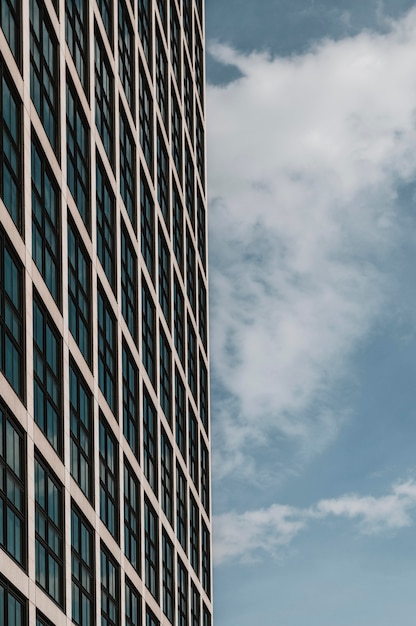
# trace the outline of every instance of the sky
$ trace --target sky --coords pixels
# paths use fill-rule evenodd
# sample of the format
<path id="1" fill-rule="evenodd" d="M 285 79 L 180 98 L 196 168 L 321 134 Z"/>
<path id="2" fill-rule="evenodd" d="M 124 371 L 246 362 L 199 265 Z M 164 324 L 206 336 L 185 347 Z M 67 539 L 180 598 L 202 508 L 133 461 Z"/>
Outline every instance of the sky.
<path id="1" fill-rule="evenodd" d="M 416 273 L 416 3 L 402 0 L 206 0 L 208 197 L 209 201 L 211 397 L 214 536 L 214 626 L 414 626 L 416 613 Z"/>

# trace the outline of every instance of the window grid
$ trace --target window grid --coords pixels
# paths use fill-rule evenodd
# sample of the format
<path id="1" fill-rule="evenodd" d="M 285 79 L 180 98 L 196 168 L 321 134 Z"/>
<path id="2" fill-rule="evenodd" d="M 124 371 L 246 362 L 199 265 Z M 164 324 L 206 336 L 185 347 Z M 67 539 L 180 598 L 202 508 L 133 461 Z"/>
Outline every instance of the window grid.
<path id="1" fill-rule="evenodd" d="M 124 553 L 136 571 L 140 573 L 140 490 L 138 481 L 133 471 L 125 459 L 124 464 Z"/>
<path id="2" fill-rule="evenodd" d="M 23 268 L 20 262 L 14 257 L 13 248 L 6 237 L 2 228 L 0 228 L 0 369 L 14 390 L 23 401 L 25 388 L 24 383 L 25 328 L 24 307 L 24 287 Z"/>
<path id="3" fill-rule="evenodd" d="M 191 622 L 190 626 L 200 626 L 201 600 L 200 595 L 197 589 L 193 583 L 191 585 Z"/>
<path id="4" fill-rule="evenodd" d="M 195 250 L 190 233 L 187 227 L 186 234 L 186 286 L 187 294 L 190 304 L 195 316 L 196 312 L 196 259 Z"/>
<path id="5" fill-rule="evenodd" d="M 211 615 L 207 607 L 203 603 L 203 626 L 211 626 Z"/>
<path id="6" fill-rule="evenodd" d="M 22 231 L 22 189 L 23 185 L 22 172 L 22 139 L 21 106 L 20 99 L 13 86 L 13 82 L 9 76 L 0 57 L 0 85 L 1 89 L 0 114 L 0 195 L 13 221 L 20 232 Z M 6 7 L 6 0 L 2 0 L 2 6 Z"/>
<path id="7" fill-rule="evenodd" d="M 130 220 L 134 230 L 136 233 L 136 177 L 135 173 L 136 169 L 136 152 L 134 140 L 125 114 L 120 103 L 119 131 L 120 153 L 120 193 Z"/>
<path id="8" fill-rule="evenodd" d="M 200 465 L 201 473 L 201 502 L 208 516 L 209 516 L 210 498 L 209 468 L 209 452 L 201 433 L 200 438 L 200 447 L 201 467 Z"/>
<path id="9" fill-rule="evenodd" d="M 0 604 L 0 623 L 9 626 L 26 626 L 27 622 L 27 602 L 13 586 L 9 581 L 2 576 L 0 576 L 0 596 L 2 600 Z"/>
<path id="10" fill-rule="evenodd" d="M 117 416 L 117 322 L 110 304 L 104 295 L 100 286 L 98 292 L 98 376 L 99 386 L 113 414 Z"/>
<path id="11" fill-rule="evenodd" d="M 184 298 L 180 284 L 175 273 L 174 282 L 174 345 L 181 362 L 184 366 L 185 360 L 185 321 L 184 323 L 185 309 Z"/>
<path id="12" fill-rule="evenodd" d="M 206 268 L 206 213 L 204 203 L 201 195 L 198 189 L 197 216 L 197 234 L 198 250 L 201 261 L 204 269 Z"/>
<path id="13" fill-rule="evenodd" d="M 146 389 L 144 387 L 143 396 L 143 468 L 144 474 L 156 496 L 158 492 L 158 460 L 157 425 L 157 413 L 155 408 Z"/>
<path id="14" fill-rule="evenodd" d="M 170 265 L 170 258 L 169 249 L 159 223 L 158 236 L 158 251 L 159 297 L 159 302 L 163 312 L 164 316 L 169 327 L 171 323 L 171 288 Z"/>
<path id="15" fill-rule="evenodd" d="M 194 498 L 190 492 L 190 559 L 191 565 L 198 576 L 199 576 L 200 564 L 199 565 L 200 557 L 200 552 L 199 548 L 200 544 L 199 515 L 199 510 L 196 502 Z"/>
<path id="16" fill-rule="evenodd" d="M 32 253 L 33 259 L 56 303 L 60 306 L 61 282 L 61 239 L 60 194 L 54 178 L 44 154 L 32 140 L 31 149 L 32 199 Z"/>
<path id="17" fill-rule="evenodd" d="M 72 476 L 79 486 L 82 491 L 92 504 L 94 500 L 94 473 L 93 456 L 94 456 L 93 433 L 92 393 L 72 361 L 71 360 L 69 373 L 70 395 L 70 470 Z"/>
<path id="18" fill-rule="evenodd" d="M 182 181 L 182 119 L 178 102 L 172 85 L 171 94 L 171 147 L 172 155 L 176 170 L 180 181 Z"/>
<path id="19" fill-rule="evenodd" d="M 209 392 L 208 385 L 208 374 L 203 355 L 201 351 L 199 353 L 199 405 L 200 417 L 205 430 L 208 435 L 208 396 Z"/>
<path id="20" fill-rule="evenodd" d="M 153 283 L 155 279 L 155 212 L 154 205 L 150 190 L 144 177 L 145 177 L 143 170 L 141 171 L 140 192 L 141 216 L 141 253 Z"/>
<path id="21" fill-rule="evenodd" d="M 95 32 L 95 122 L 106 153 L 111 164 L 113 164 L 114 150 L 114 80 L 111 69 L 105 50 L 104 45 L 98 33 L 98 28 L 96 25 Z"/>
<path id="22" fill-rule="evenodd" d="M 0 398 L 0 546 L 18 563 L 24 568 L 26 567 L 26 471 L 25 434 Z"/>
<path id="23" fill-rule="evenodd" d="M 89 193 L 90 171 L 90 154 L 89 127 L 87 122 L 80 102 L 76 95 L 76 91 L 69 79 L 67 80 L 66 105 L 67 149 L 67 184 L 76 204 L 78 210 L 84 223 L 89 230 L 90 226 L 90 202 Z"/>
<path id="24" fill-rule="evenodd" d="M 176 443 L 183 458 L 186 464 L 186 442 L 187 438 L 186 433 L 186 410 L 185 403 L 186 401 L 185 388 L 177 368 L 175 366 L 175 420 L 176 426 L 175 431 L 176 439 Z"/>
<path id="25" fill-rule="evenodd" d="M 137 257 L 133 246 L 124 223 L 122 225 L 121 248 L 121 304 L 122 314 L 126 322 L 128 328 L 133 339 L 137 342 L 138 314 L 137 308 L 138 292 L 138 280 Z"/>
<path id="26" fill-rule="evenodd" d="M 183 22 L 185 38 L 187 44 L 190 57 L 192 58 L 192 44 L 193 40 L 192 35 L 192 0 L 183 0 Z"/>
<path id="27" fill-rule="evenodd" d="M 101 626 L 119 626 L 120 622 L 120 576 L 119 567 L 115 560 L 110 555 L 106 548 L 102 544 L 100 555 L 101 595 Z"/>
<path id="28" fill-rule="evenodd" d="M 158 28 L 157 27 L 156 32 L 155 68 L 156 80 L 156 98 L 164 125 L 166 132 L 168 132 L 168 70 L 167 59 L 162 38 Z"/>
<path id="29" fill-rule="evenodd" d="M 69 329 L 77 343 L 79 348 L 87 363 L 91 366 L 91 262 L 74 225 L 69 222 L 68 227 L 68 307 Z"/>
<path id="30" fill-rule="evenodd" d="M 196 160 L 197 168 L 202 186 L 204 189 L 205 185 L 205 147 L 204 130 L 199 112 L 197 110 L 196 125 Z"/>
<path id="31" fill-rule="evenodd" d="M 152 21 L 151 0 L 138 0 L 138 30 L 144 53 L 149 68 L 151 71 L 151 62 L 152 40 L 151 34 L 152 32 Z"/>
<path id="32" fill-rule="evenodd" d="M 90 626 L 95 623 L 95 570 L 94 547 L 94 531 L 77 507 L 73 503 L 71 509 L 71 566 L 72 588 L 72 621 L 79 626 Z"/>
<path id="33" fill-rule="evenodd" d="M 20 38 L 21 26 L 21 6 L 19 0 L 2 0 L 2 9 L 0 13 L 0 26 L 9 45 L 16 62 L 19 67 L 21 62 L 21 42 Z"/>
<path id="34" fill-rule="evenodd" d="M 39 457 L 35 457 L 35 529 L 36 583 L 58 604 L 64 609 L 64 549 L 63 490 L 62 486 L 48 467 Z"/>
<path id="35" fill-rule="evenodd" d="M 30 84 L 31 98 L 53 149 L 58 155 L 59 119 L 59 74 L 58 57 L 59 49 L 58 42 L 47 12 L 45 5 L 37 0 L 30 0 Z"/>
<path id="36" fill-rule="evenodd" d="M 88 97 L 88 0 L 65 0 L 65 21 L 66 41 L 82 85 Z"/>
<path id="37" fill-rule="evenodd" d="M 210 570 L 211 566 L 210 561 L 210 535 L 208 529 L 203 520 L 202 521 L 202 585 L 204 590 L 209 598 L 211 593 L 211 587 Z"/>
<path id="38" fill-rule="evenodd" d="M 173 71 L 178 89 L 181 90 L 181 32 L 179 19 L 174 1 L 170 1 L 170 40 L 171 60 Z"/>
<path id="39" fill-rule="evenodd" d="M 156 310 L 149 290 L 143 278 L 142 279 L 142 361 L 154 389 L 156 385 L 156 343 L 155 339 L 156 335 Z"/>
<path id="40" fill-rule="evenodd" d="M 198 270 L 198 328 L 200 337 L 206 352 L 207 348 L 207 299 L 206 290 L 204 282 L 203 277 L 200 270 Z"/>
<path id="41" fill-rule="evenodd" d="M 119 63 L 119 74 L 126 98 L 132 114 L 134 118 L 134 105 L 135 101 L 134 96 L 135 73 L 134 69 L 135 49 L 134 33 L 131 22 L 129 12 L 126 5 L 123 0 L 118 0 L 118 41 Z"/>
<path id="42" fill-rule="evenodd" d="M 184 66 L 185 70 L 184 77 L 184 102 L 185 118 L 192 146 L 194 141 L 193 137 L 194 125 L 194 92 L 193 81 L 190 67 L 188 62 L 187 55 L 184 55 L 184 59 L 185 61 Z"/>
<path id="43" fill-rule="evenodd" d="M 105 172 L 104 167 L 99 157 L 97 151 L 96 157 L 97 161 L 96 172 L 96 209 L 97 245 L 97 254 L 113 292 L 116 290 L 116 229 L 115 198 L 110 184 Z"/>
<path id="44" fill-rule="evenodd" d="M 145 507 L 144 515 L 145 533 L 144 531 L 145 545 L 145 585 L 156 600 L 159 600 L 159 551 L 159 538 L 158 519 L 156 513 L 147 498 L 145 498 L 144 509 Z"/>
<path id="45" fill-rule="evenodd" d="M 191 151 L 186 140 L 185 157 L 185 198 L 187 211 L 192 225 L 194 229 L 195 225 L 195 201 L 194 197 L 195 193 L 194 174 L 194 166 Z"/>
<path id="46" fill-rule="evenodd" d="M 183 208 L 179 193 L 175 183 L 173 181 L 172 191 L 173 213 L 173 249 L 181 273 L 183 276 L 184 266 L 184 250 L 183 235 L 184 231 L 183 218 Z"/>
<path id="47" fill-rule="evenodd" d="M 118 500 L 119 496 L 118 469 L 118 446 L 117 441 L 111 430 L 100 411 L 99 434 L 99 471 L 100 493 L 100 517 L 114 538 L 118 541 L 119 533 L 119 514 L 118 516 L 119 506 Z"/>
<path id="48" fill-rule="evenodd" d="M 196 336 L 189 314 L 187 319 L 188 341 L 188 357 L 187 361 L 188 369 L 188 384 L 195 401 L 197 401 L 197 359 Z"/>
<path id="49" fill-rule="evenodd" d="M 189 402 L 188 409 L 189 449 L 189 470 L 191 478 L 199 492 L 199 457 L 198 452 L 199 448 L 198 427 L 197 419 L 190 403 Z"/>
<path id="50" fill-rule="evenodd" d="M 109 0 L 97 0 L 97 3 L 104 27 L 106 33 L 111 46 L 112 48 L 113 42 L 113 3 Z"/>
<path id="51" fill-rule="evenodd" d="M 173 525 L 173 503 L 172 499 L 173 489 L 173 451 L 166 434 L 163 428 L 161 428 L 161 495 L 162 509 L 172 527 Z"/>
<path id="52" fill-rule="evenodd" d="M 62 456 L 62 430 L 63 426 L 62 417 L 62 391 L 61 387 L 62 375 L 62 339 L 50 317 L 43 306 L 39 297 L 35 296 L 33 303 L 33 350 L 34 418 L 36 423 L 42 431 L 49 442 L 58 454 Z"/>
<path id="53" fill-rule="evenodd" d="M 163 529 L 162 536 L 162 567 L 163 589 L 163 594 L 162 609 L 168 620 L 173 624 L 174 622 L 174 610 L 175 602 L 174 598 L 175 590 L 174 561 L 174 550 L 172 542 L 168 539 L 167 535 Z"/>
<path id="54" fill-rule="evenodd" d="M 122 364 L 123 404 L 123 433 L 126 440 L 134 453 L 136 458 L 139 460 L 139 371 L 134 359 L 124 340 L 123 341 Z"/>
<path id="55" fill-rule="evenodd" d="M 159 353 L 160 361 L 159 365 L 160 385 L 159 389 L 160 393 L 160 404 L 162 409 L 169 424 L 171 425 L 172 421 L 172 359 L 168 341 L 161 325 L 160 324 L 159 329 L 160 343 L 159 341 L 160 355 Z"/>
<path id="56" fill-rule="evenodd" d="M 204 53 L 203 48 L 202 41 L 199 34 L 198 29 L 195 29 L 195 77 L 196 87 L 199 97 L 201 107 L 203 107 L 204 101 L 204 71 L 203 67 L 204 59 Z"/>

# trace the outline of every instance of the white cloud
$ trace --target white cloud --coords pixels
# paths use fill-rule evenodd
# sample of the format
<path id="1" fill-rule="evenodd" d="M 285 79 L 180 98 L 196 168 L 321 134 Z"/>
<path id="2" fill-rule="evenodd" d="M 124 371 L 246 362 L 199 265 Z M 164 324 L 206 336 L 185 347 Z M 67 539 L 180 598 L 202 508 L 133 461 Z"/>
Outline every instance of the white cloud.
<path id="1" fill-rule="evenodd" d="M 412 11 L 383 35 L 368 32 L 342 41 L 324 41 L 301 57 L 276 58 L 256 53 L 246 55 L 216 44 L 211 51 L 218 60 L 237 67 L 242 76 L 224 87 L 207 88 L 210 217 L 211 343 L 215 397 L 213 411 L 218 473 L 251 472 L 261 447 L 277 436 L 293 442 L 300 454 L 309 455 L 320 451 L 336 436 L 347 409 L 336 397 L 337 383 L 351 375 L 351 358 L 387 305 L 392 277 L 391 259 L 404 234 L 397 208 L 397 185 L 416 176 L 416 82 L 414 66 L 416 55 L 416 11 Z"/>
<path id="2" fill-rule="evenodd" d="M 358 521 L 358 528 L 362 533 L 371 534 L 399 529 L 413 525 L 416 520 L 416 484 L 412 479 L 392 486 L 391 493 L 377 498 L 372 496 L 346 495 L 339 498 L 322 500 L 310 508 L 298 508 L 275 504 L 265 509 L 240 513 L 227 513 L 214 517 L 214 558 L 217 565 L 233 559 L 246 561 L 258 558 L 261 551 L 275 556 L 295 538 L 298 533 L 308 527 L 311 523 L 322 520 L 330 516 L 340 517 Z"/>

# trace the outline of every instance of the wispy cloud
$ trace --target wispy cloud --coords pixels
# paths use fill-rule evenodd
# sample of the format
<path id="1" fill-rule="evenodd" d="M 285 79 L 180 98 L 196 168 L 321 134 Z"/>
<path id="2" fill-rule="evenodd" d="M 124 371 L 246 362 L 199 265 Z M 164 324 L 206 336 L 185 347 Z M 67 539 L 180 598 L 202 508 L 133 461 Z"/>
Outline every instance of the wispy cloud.
<path id="1" fill-rule="evenodd" d="M 264 509 L 240 513 L 228 513 L 214 517 L 214 557 L 217 565 L 233 559 L 247 561 L 258 558 L 262 552 L 276 556 L 302 531 L 314 522 L 318 522 L 331 516 L 355 520 L 359 531 L 366 534 L 372 534 L 399 529 L 413 525 L 416 521 L 416 484 L 412 479 L 393 485 L 390 493 L 381 497 L 361 496 L 356 494 L 346 495 L 339 498 L 322 500 L 310 508 L 299 508 L 276 504 Z"/>
<path id="2" fill-rule="evenodd" d="M 210 51 L 219 61 L 237 67 L 242 76 L 224 87 L 210 86 L 207 93 L 211 255 L 211 342 L 215 399 L 213 407 L 218 474 L 240 473 L 250 474 L 259 462 L 259 451 L 277 436 L 291 442 L 301 456 L 319 453 L 337 434 L 348 409 L 337 396 L 337 383 L 351 375 L 351 358 L 387 305 L 394 279 L 391 261 L 407 230 L 397 210 L 397 185 L 414 179 L 416 172 L 416 85 L 414 66 L 416 55 L 416 11 L 411 12 L 384 34 L 365 33 L 342 41 L 323 41 L 303 56 L 281 59 L 258 53 L 245 55 L 226 46 L 214 45 Z"/>

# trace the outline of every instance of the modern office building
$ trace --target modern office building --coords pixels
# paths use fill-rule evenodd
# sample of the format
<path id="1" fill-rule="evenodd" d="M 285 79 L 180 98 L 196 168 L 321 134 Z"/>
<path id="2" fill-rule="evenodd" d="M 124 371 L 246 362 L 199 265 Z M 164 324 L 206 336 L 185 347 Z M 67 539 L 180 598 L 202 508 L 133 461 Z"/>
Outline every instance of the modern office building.
<path id="1" fill-rule="evenodd" d="M 7 626 L 125 626 L 212 626 L 208 331 L 207 316 L 207 279 L 203 0 L 1 0 L 0 23 L 0 624 Z"/>

